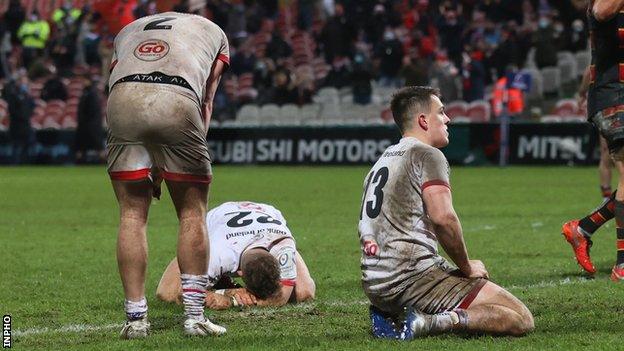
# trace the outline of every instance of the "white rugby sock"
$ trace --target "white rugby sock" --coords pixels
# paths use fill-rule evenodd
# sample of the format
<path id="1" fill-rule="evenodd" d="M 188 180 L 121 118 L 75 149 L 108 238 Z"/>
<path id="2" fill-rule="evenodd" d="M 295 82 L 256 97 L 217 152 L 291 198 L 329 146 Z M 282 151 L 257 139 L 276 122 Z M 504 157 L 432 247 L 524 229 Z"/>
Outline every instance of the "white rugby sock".
<path id="1" fill-rule="evenodd" d="M 146 298 L 142 297 L 139 301 L 135 301 L 125 300 L 124 304 L 126 315 L 128 320 L 132 321 L 133 320 L 141 319 L 147 316 L 148 308 Z"/>
<path id="2" fill-rule="evenodd" d="M 430 326 L 429 332 L 432 334 L 437 334 L 446 332 L 451 331 L 456 331 L 463 330 L 467 327 L 468 319 L 466 311 L 462 309 L 457 309 L 452 311 L 440 313 L 433 315 L 428 315 Z"/>
<path id="3" fill-rule="evenodd" d="M 208 284 L 208 275 L 201 275 L 181 274 L 182 290 L 182 300 L 184 305 L 185 315 L 188 318 L 192 318 L 201 321 L 205 321 L 204 312 L 204 305 L 206 294 L 206 288 Z"/>

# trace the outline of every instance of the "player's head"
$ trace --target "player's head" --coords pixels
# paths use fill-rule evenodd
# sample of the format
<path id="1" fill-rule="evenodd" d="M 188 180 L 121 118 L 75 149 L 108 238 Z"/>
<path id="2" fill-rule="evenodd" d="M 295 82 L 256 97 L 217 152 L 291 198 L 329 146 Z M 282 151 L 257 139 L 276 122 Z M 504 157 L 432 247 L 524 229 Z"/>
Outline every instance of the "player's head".
<path id="1" fill-rule="evenodd" d="M 257 297 L 261 299 L 265 299 L 273 296 L 280 290 L 280 270 L 277 260 L 266 250 L 258 248 L 254 248 L 244 252 L 241 259 L 241 265 L 242 277 L 247 289 Z"/>
<path id="2" fill-rule="evenodd" d="M 424 142 L 435 147 L 443 147 L 449 144 L 447 126 L 450 120 L 444 111 L 444 106 L 440 99 L 440 94 L 438 89 L 426 86 L 411 86 L 400 89 L 393 97 L 391 103 L 391 108 L 394 120 L 403 135 L 409 135 L 416 136 Z"/>

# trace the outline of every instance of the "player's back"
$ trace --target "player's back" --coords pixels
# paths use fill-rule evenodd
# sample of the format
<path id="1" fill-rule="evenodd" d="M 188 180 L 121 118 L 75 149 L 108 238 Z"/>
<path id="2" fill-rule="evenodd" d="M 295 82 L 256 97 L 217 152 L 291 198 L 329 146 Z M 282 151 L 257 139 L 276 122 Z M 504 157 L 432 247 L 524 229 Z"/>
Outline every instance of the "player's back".
<path id="1" fill-rule="evenodd" d="M 207 212 L 206 220 L 210 245 L 210 253 L 209 276 L 216 276 L 227 273 L 233 273 L 238 269 L 242 253 L 246 250 L 252 248 L 263 248 L 268 251 L 272 251 L 273 246 L 282 241 L 286 244 L 285 239 L 290 239 L 288 246 L 295 247 L 294 239 L 281 212 L 271 205 L 249 202 L 227 202 Z"/>
<path id="2" fill-rule="evenodd" d="M 358 230 L 362 247 L 376 243 L 378 251 L 362 255 L 362 277 L 364 288 L 367 293 L 391 293 L 401 285 L 409 283 L 410 279 L 442 259 L 437 253 L 437 240 L 433 231 L 433 225 L 426 214 L 422 196 L 422 189 L 438 179 L 448 183 L 448 165 L 441 151 L 422 143 L 414 138 L 402 138 L 399 143 L 388 147 L 366 176 Z"/>
<path id="3" fill-rule="evenodd" d="M 141 18 L 124 27 L 115 39 L 115 48 L 109 85 L 113 87 L 116 83 L 131 81 L 135 82 L 169 84 L 180 87 L 180 91 L 189 95 L 200 104 L 204 99 L 205 85 L 210 73 L 214 60 L 220 59 L 229 64 L 229 48 L 226 36 L 220 27 L 206 18 L 195 15 L 172 12 L 168 12 Z"/>

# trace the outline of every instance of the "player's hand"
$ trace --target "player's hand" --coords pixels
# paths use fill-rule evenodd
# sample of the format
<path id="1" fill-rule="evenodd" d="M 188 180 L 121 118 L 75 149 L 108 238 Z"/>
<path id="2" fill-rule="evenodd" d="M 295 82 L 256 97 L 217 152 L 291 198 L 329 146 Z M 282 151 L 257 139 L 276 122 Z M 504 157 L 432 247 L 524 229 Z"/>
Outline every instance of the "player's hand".
<path id="1" fill-rule="evenodd" d="M 482 278 L 489 279 L 489 274 L 481 260 L 469 260 L 469 262 L 470 272 L 464 272 L 468 277 L 473 278 Z"/>
<path id="2" fill-rule="evenodd" d="M 239 305 L 244 306 L 253 306 L 257 304 L 257 298 L 251 293 L 248 290 L 244 289 L 236 289 L 236 291 L 233 296 L 237 301 Z"/>
<path id="3" fill-rule="evenodd" d="M 211 309 L 220 310 L 227 309 L 231 307 L 231 302 L 229 297 L 224 295 L 216 294 L 211 292 L 207 292 L 205 300 L 205 306 Z"/>

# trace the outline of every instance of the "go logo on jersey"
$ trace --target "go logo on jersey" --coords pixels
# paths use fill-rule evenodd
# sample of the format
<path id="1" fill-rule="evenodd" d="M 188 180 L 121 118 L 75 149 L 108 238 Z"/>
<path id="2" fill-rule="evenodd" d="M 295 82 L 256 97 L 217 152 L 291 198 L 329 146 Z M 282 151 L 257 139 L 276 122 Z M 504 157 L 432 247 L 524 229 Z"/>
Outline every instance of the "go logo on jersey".
<path id="1" fill-rule="evenodd" d="M 160 59 L 167 55 L 169 51 L 169 46 L 167 42 L 161 40 L 155 39 L 144 41 L 138 45 L 134 51 L 134 55 L 139 59 L 145 61 L 155 61 Z"/>

